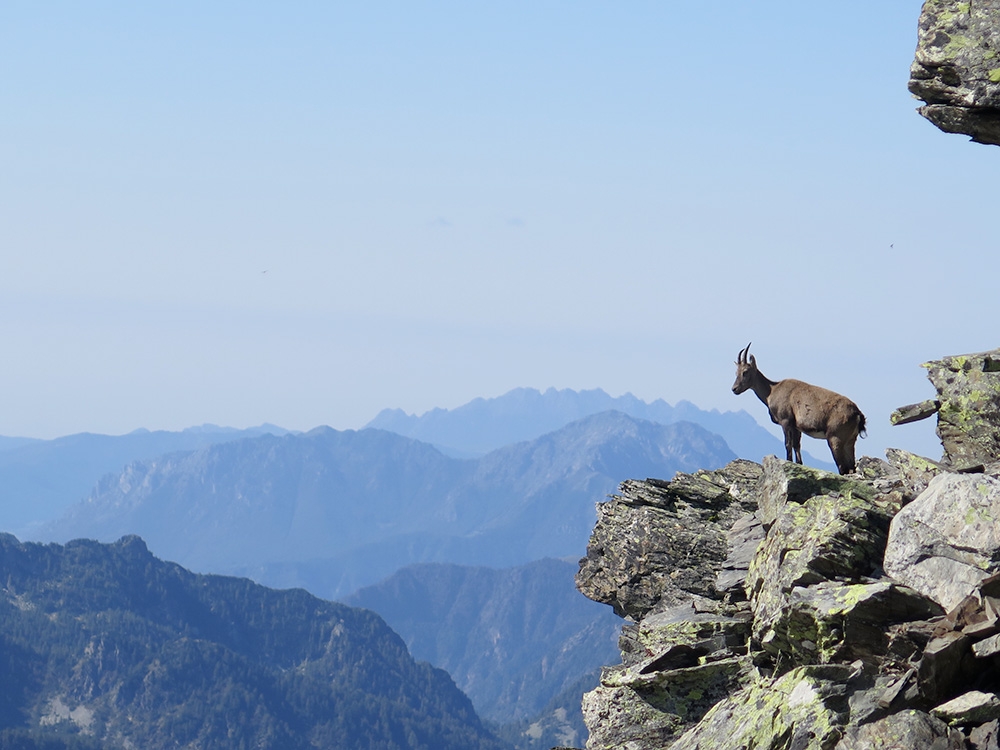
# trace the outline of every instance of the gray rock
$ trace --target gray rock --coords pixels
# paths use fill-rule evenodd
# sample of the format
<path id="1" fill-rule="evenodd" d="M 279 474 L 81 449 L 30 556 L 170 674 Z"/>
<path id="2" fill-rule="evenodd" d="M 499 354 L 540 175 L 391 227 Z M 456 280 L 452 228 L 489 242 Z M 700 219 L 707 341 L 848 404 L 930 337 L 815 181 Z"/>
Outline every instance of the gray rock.
<path id="1" fill-rule="evenodd" d="M 974 750 L 1000 750 L 1000 721 L 994 720 L 990 722 L 974 728 L 969 735 L 969 746 Z"/>
<path id="2" fill-rule="evenodd" d="M 638 620 L 657 607 L 668 608 L 698 597 L 716 597 L 715 578 L 728 554 L 726 534 L 736 519 L 756 508 L 755 491 L 762 467 L 749 461 L 737 460 L 716 471 L 702 471 L 692 475 L 678 474 L 672 482 L 630 480 L 622 483 L 619 495 L 598 505 L 598 519 L 576 578 L 577 588 L 589 598 L 611 605 L 617 614 Z"/>
<path id="3" fill-rule="evenodd" d="M 943 474 L 934 478 L 926 490 L 896 515 L 891 524 L 884 562 L 885 572 L 895 580 L 910 587 L 940 604 L 946 611 L 950 611 L 976 590 L 980 582 L 1000 568 L 1000 479 L 982 475 Z"/>
<path id="4" fill-rule="evenodd" d="M 879 503 L 871 484 L 768 457 L 765 461 L 761 489 L 761 513 L 766 524 L 772 519 L 766 537 L 757 550 L 746 579 L 746 588 L 754 616 L 754 636 L 770 653 L 778 653 L 789 645 L 779 624 L 785 617 L 792 589 L 820 583 L 831 578 L 859 581 L 873 573 L 881 561 L 892 510 Z"/>
<path id="5" fill-rule="evenodd" d="M 1000 698 L 996 694 L 974 690 L 965 693 L 932 709 L 931 714 L 952 725 L 977 725 L 996 719 L 1000 719 Z"/>
<path id="6" fill-rule="evenodd" d="M 726 559 L 722 563 L 715 582 L 715 588 L 717 592 L 731 600 L 745 599 L 745 583 L 750 564 L 766 534 L 763 525 L 756 513 L 747 513 L 736 521 L 732 527 L 725 534 L 728 552 Z"/>
<path id="7" fill-rule="evenodd" d="M 900 449 L 890 448 L 885 451 L 889 463 L 895 470 L 899 478 L 901 487 L 903 491 L 901 499 L 903 504 L 910 502 L 924 491 L 935 476 L 948 471 L 948 467 L 936 461 Z"/>
<path id="8" fill-rule="evenodd" d="M 638 623 L 637 640 L 648 657 L 656 659 L 675 646 L 682 645 L 690 649 L 697 663 L 698 658 L 724 651 L 745 652 L 750 633 L 749 617 L 737 617 L 719 612 L 700 612 L 688 604 L 651 614 Z"/>
<path id="9" fill-rule="evenodd" d="M 940 360 L 927 362 L 923 365 L 928 371 L 928 377 L 938 393 L 937 432 L 942 441 L 944 452 L 942 462 L 958 470 L 980 467 L 1000 461 L 1000 348 L 986 352 L 946 357 Z"/>
<path id="10" fill-rule="evenodd" d="M 869 662 L 886 654 L 890 644 L 890 630 L 892 625 L 941 615 L 940 607 L 912 590 L 885 580 L 870 583 L 848 584 L 835 581 L 827 581 L 808 587 L 795 587 L 790 593 L 786 607 L 772 625 L 768 635 L 768 649 L 800 664 L 815 663 L 851 662 L 859 658 Z"/>
<path id="11" fill-rule="evenodd" d="M 962 750 L 966 747 L 962 733 L 949 727 L 941 720 L 921 711 L 910 709 L 901 711 L 873 722 L 857 726 L 848 727 L 842 739 L 835 746 L 835 750 Z"/>
<path id="12" fill-rule="evenodd" d="M 709 711 L 697 725 L 687 731 L 671 746 L 669 750 L 695 750 L 749 748 L 757 750 L 784 750 L 792 748 L 832 748 L 838 741 L 849 718 L 848 683 L 854 673 L 850 668 L 837 666 L 824 667 L 799 667 L 776 679 L 762 680 L 721 701 Z"/>
<path id="13" fill-rule="evenodd" d="M 709 709 L 748 681 L 753 668 L 748 657 L 731 657 L 725 659 L 660 671 L 650 664 L 646 667 L 605 669 L 599 686 L 583 697 L 583 716 L 589 731 L 587 750 L 617 750 L 624 747 L 633 750 L 651 750 L 664 747 L 679 736 L 684 729 L 700 720 Z"/>
<path id="14" fill-rule="evenodd" d="M 909 90 L 927 104 L 918 111 L 944 132 L 969 134 L 974 141 L 989 144 L 1000 144 L 1000 63 L 995 52 L 1000 48 L 1000 0 L 976 0 L 972 2 L 953 0 L 925 0 L 920 17 L 917 47 L 910 74 Z"/>
<path id="15" fill-rule="evenodd" d="M 765 528 L 769 528 L 784 511 L 789 504 L 801 505 L 818 496 L 850 497 L 856 495 L 870 499 L 875 495 L 871 484 L 857 479 L 786 461 L 773 456 L 768 456 L 764 458 L 759 494 L 759 517 Z"/>
<path id="16" fill-rule="evenodd" d="M 917 697 L 923 703 L 933 705 L 954 694 L 960 689 L 963 682 L 965 657 L 969 652 L 970 640 L 969 636 L 952 630 L 930 640 L 922 652 L 917 668 Z"/>

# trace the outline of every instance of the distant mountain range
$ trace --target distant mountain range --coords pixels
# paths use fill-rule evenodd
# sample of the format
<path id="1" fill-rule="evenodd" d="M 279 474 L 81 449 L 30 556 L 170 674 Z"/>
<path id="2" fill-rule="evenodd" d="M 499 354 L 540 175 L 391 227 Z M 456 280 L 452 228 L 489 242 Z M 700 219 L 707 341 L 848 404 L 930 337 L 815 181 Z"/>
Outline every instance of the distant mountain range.
<path id="1" fill-rule="evenodd" d="M 288 431 L 270 424 L 244 430 L 205 425 L 177 432 L 138 430 L 123 436 L 112 436 L 82 433 L 50 440 L 0 437 L 0 529 L 22 534 L 34 524 L 54 519 L 73 503 L 86 498 L 101 477 L 110 473 L 118 473 L 128 464 L 137 460 L 153 459 L 166 453 L 192 450 L 213 444 L 266 434 L 283 435 Z"/>
<path id="2" fill-rule="evenodd" d="M 615 398 L 599 389 L 584 391 L 518 388 L 496 398 L 479 398 L 453 410 L 436 409 L 420 416 L 408 415 L 400 410 L 384 410 L 366 426 L 385 430 L 435 445 L 449 457 L 474 458 L 510 444 L 532 440 L 582 418 L 611 409 L 641 419 L 662 424 L 689 421 L 721 436 L 738 456 L 758 461 L 766 454 L 784 455 L 783 443 L 743 411 L 729 412 L 705 411 L 684 400 L 672 406 L 661 399 L 648 404 L 629 394 Z M 0 436 L 0 530 L 33 537 L 33 526 L 55 519 L 73 504 L 87 497 L 100 479 L 108 474 L 118 474 L 131 462 L 154 459 L 164 455 L 265 434 L 282 435 L 289 431 L 271 424 L 244 430 L 206 425 L 176 432 L 138 430 L 126 435 L 112 436 L 83 433 L 47 440 Z M 834 465 L 807 455 L 807 463 L 832 470 Z"/>
<path id="3" fill-rule="evenodd" d="M 594 506 L 628 477 L 668 477 L 679 471 L 719 467 L 735 457 L 721 438 L 690 422 L 662 426 L 611 411 L 584 418 L 536 440 L 504 447 L 476 460 L 448 458 L 430 445 L 383 430 L 339 431 L 321 427 L 306 434 L 264 435 L 131 464 L 121 474 L 104 477 L 88 499 L 72 507 L 60 520 L 39 527 L 33 539 L 63 541 L 82 536 L 109 542 L 131 532 L 142 535 L 156 553 L 196 570 L 247 575 L 268 585 L 305 587 L 319 595 L 334 598 L 373 583 L 410 563 L 435 561 L 506 567 L 546 557 L 579 557 L 596 519 Z"/>
<path id="4" fill-rule="evenodd" d="M 580 715 L 581 693 L 596 686 L 596 672 L 601 665 L 615 662 L 619 656 L 617 644 L 622 621 L 609 608 L 582 597 L 574 586 L 577 563 L 547 559 L 516 568 L 501 570 L 445 564 L 425 564 L 406 567 L 389 578 L 346 597 L 343 602 L 375 610 L 403 638 L 413 656 L 447 670 L 472 701 L 481 717 L 503 725 L 519 722 L 529 726 L 547 719 L 554 729 L 548 737 L 536 736 L 538 747 L 581 743 L 587 734 Z M 545 709 L 553 696 L 573 690 L 570 704 L 576 715 L 555 720 Z M 582 686 L 577 684 L 583 674 L 590 674 L 592 681 Z"/>
<path id="5" fill-rule="evenodd" d="M 739 457 L 759 462 L 766 454 L 784 455 L 783 441 L 763 428 L 745 411 L 705 411 L 684 400 L 673 406 L 661 399 L 648 404 L 629 393 L 614 398 L 601 389 L 578 391 L 570 390 L 518 388 L 496 398 L 478 398 L 462 406 L 449 410 L 438 408 L 419 416 L 407 414 L 399 409 L 384 409 L 366 426 L 390 431 L 433 444 L 447 454 L 462 457 L 481 455 L 509 444 L 530 440 L 558 429 L 569 423 L 600 412 L 614 410 L 641 419 L 666 425 L 682 421 L 692 422 L 723 437 L 728 445 Z M 832 463 L 804 454 L 810 464 L 835 471 Z"/>
<path id="6" fill-rule="evenodd" d="M 744 412 L 705 412 L 686 402 L 647 404 L 629 395 L 613 399 L 602 391 L 516 390 L 495 399 L 478 399 L 455 410 L 435 410 L 419 417 L 385 410 L 364 430 L 342 432 L 323 427 L 302 435 L 269 426 L 243 432 L 208 426 L 179 433 L 139 432 L 117 437 L 81 434 L 51 441 L 0 438 L 0 528 L 18 530 L 21 538 L 61 541 L 85 537 L 111 542 L 127 534 L 141 533 L 157 554 L 203 572 L 239 574 L 276 587 L 302 587 L 324 598 L 344 597 L 364 586 L 367 604 L 391 619 L 418 656 L 449 670 L 516 750 L 532 750 L 582 743 L 578 696 L 594 685 L 593 655 L 613 640 L 602 628 L 617 630 L 617 620 L 579 595 L 571 583 L 574 564 L 550 558 L 576 559 L 583 554 L 595 519 L 594 506 L 627 478 L 669 478 L 676 472 L 719 467 L 737 455 L 754 459 L 783 451 L 781 442 Z M 392 597 L 411 604 L 394 610 Z M 575 612 L 580 604 L 592 608 L 590 614 Z M 431 634 L 449 634 L 432 644 Z M 558 609 L 567 621 L 555 623 Z"/>
<path id="7" fill-rule="evenodd" d="M 139 538 L 129 537 L 109 546 L 81 540 L 64 546 L 19 543 L 12 535 L 0 534 L 0 659 L 0 740 L 5 748 L 222 748 L 261 747 L 301 750 L 318 747 L 369 750 L 408 748 L 427 750 L 502 750 L 503 745 L 484 728 L 469 702 L 445 672 L 413 660 L 400 638 L 374 613 L 318 599 L 301 590 L 273 591 L 243 579 L 196 575 L 153 557 Z"/>

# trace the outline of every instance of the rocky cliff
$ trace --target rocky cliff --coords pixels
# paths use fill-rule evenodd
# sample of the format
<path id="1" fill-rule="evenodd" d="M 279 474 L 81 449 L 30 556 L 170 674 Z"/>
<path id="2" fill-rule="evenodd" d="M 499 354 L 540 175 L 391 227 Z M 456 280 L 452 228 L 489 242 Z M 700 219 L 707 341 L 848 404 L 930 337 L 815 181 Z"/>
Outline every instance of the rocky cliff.
<path id="1" fill-rule="evenodd" d="M 1000 146 L 1000 7 L 1000 0 L 961 1 L 957 0 L 925 0 L 919 20 L 918 44 L 911 69 L 909 90 L 926 103 L 918 111 L 944 132 L 969 134 L 973 141 Z"/>
<path id="2" fill-rule="evenodd" d="M 936 414 L 945 452 L 940 461 L 890 449 L 886 461 L 863 457 L 855 474 L 841 476 L 767 457 L 762 465 L 738 460 L 718 470 L 679 474 L 672 480 L 626 481 L 616 496 L 599 506 L 598 519 L 576 582 L 586 596 L 606 603 L 627 620 L 620 638 L 621 664 L 604 668 L 599 687 L 584 697 L 583 712 L 590 734 L 587 750 L 801 749 L 920 748 L 1000 749 L 1000 499 L 1000 367 L 1000 350 L 926 363 L 939 397 L 898 411 L 896 422 Z"/>

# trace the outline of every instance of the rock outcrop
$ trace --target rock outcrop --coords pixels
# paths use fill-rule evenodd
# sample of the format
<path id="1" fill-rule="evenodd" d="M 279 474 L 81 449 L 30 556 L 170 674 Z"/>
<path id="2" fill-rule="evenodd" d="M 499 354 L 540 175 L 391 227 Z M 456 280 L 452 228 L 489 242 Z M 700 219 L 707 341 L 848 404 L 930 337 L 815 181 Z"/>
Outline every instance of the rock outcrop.
<path id="1" fill-rule="evenodd" d="M 1000 449 L 990 452 L 994 433 L 982 426 L 1000 423 L 1000 402 L 992 400 L 990 355 L 972 355 L 964 363 L 939 381 L 938 419 L 973 380 L 982 395 L 966 399 L 966 418 L 949 421 L 945 460 L 939 462 L 890 449 L 887 461 L 863 457 L 855 474 L 842 476 L 767 457 L 761 465 L 739 460 L 717 470 L 678 475 L 672 480 L 625 481 L 619 494 L 599 506 L 598 521 L 576 580 L 579 590 L 628 619 L 620 637 L 621 664 L 604 668 L 599 687 L 584 697 L 584 717 L 590 732 L 587 750 L 803 749 L 846 750 L 883 747 L 1000 749 L 1000 486 Z"/>
<path id="2" fill-rule="evenodd" d="M 925 0 L 920 17 L 917 48 L 910 75 L 909 90 L 926 104 L 917 110 L 944 132 L 967 134 L 975 141 L 986 144 L 1000 145 L 1000 24 L 1000 0 Z"/>
<path id="3" fill-rule="evenodd" d="M 937 391 L 937 398 L 897 409 L 890 417 L 892 424 L 905 424 L 937 414 L 937 433 L 942 442 L 944 453 L 941 463 L 959 470 L 977 470 L 986 464 L 997 461 L 1000 454 L 1000 348 L 986 352 L 946 357 L 940 360 L 927 362 L 922 365 L 928 370 L 928 378 Z"/>

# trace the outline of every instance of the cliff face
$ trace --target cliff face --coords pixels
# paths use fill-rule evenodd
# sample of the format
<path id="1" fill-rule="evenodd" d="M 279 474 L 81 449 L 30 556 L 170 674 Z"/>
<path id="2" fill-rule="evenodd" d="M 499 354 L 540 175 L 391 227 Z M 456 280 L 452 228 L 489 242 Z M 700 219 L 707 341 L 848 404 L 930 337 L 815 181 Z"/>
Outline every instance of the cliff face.
<path id="1" fill-rule="evenodd" d="M 968 134 L 979 143 L 1000 145 L 1000 15 L 1000 0 L 978 0 L 962 2 L 955 0 L 925 0 L 920 17 L 917 48 L 911 70 L 909 91 L 926 103 L 919 112 L 944 132 Z"/>
<path id="2" fill-rule="evenodd" d="M 583 710 L 590 735 L 587 750 L 820 748 L 921 747 L 993 749 L 1000 747 L 1000 531 L 1000 452 L 983 432 L 993 421 L 984 413 L 1000 374 L 984 363 L 1000 360 L 1000 351 L 928 363 L 938 393 L 939 433 L 947 437 L 945 461 L 938 462 L 890 449 L 887 461 L 863 457 L 855 475 L 841 476 L 767 457 L 761 465 L 739 460 L 719 470 L 677 475 L 672 481 L 625 481 L 619 494 L 599 506 L 598 520 L 576 580 L 579 590 L 628 618 L 620 637 L 621 664 L 605 668 L 598 688 L 585 696 Z M 970 382 L 982 397 L 970 409 L 967 396 Z"/>

